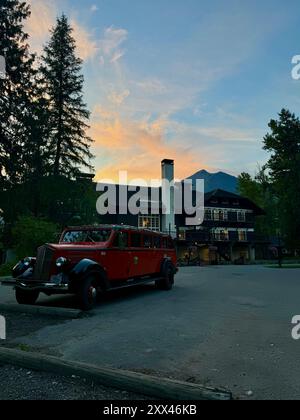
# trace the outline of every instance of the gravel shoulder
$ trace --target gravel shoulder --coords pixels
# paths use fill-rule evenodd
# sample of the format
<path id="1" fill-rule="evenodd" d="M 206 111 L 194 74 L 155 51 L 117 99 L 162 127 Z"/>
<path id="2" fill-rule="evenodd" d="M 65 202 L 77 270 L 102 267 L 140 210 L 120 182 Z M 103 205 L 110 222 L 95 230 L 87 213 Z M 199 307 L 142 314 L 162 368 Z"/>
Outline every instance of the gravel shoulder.
<path id="1" fill-rule="evenodd" d="M 97 385 L 78 377 L 66 377 L 58 376 L 46 373 L 35 372 L 10 366 L 0 366 L 0 401 L 9 400 L 99 400 L 141 400 L 146 400 L 147 397 L 140 396 L 123 391 L 116 390 Z"/>
<path id="2" fill-rule="evenodd" d="M 65 377 L 43 372 L 37 372 L 19 368 L 0 364 L 0 401 L 7 400 L 146 400 L 147 397 L 109 388 L 92 383 L 82 378 L 76 377 Z M 49 351 L 45 348 L 23 344 L 22 339 L 17 339 L 34 333 L 46 327 L 63 324 L 70 321 L 66 321 L 56 318 L 19 313 L 0 313 L 6 318 L 7 326 L 7 340 L 0 342 L 0 346 L 19 349 L 25 351 L 34 351 L 53 354 L 59 356 L 56 352 Z"/>

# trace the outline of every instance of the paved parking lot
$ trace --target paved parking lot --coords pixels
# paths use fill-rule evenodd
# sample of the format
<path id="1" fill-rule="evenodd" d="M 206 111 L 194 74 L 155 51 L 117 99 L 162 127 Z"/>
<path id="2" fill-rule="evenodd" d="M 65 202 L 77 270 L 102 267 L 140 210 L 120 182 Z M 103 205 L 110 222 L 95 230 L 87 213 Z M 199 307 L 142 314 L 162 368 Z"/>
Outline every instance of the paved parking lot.
<path id="1" fill-rule="evenodd" d="M 293 341 L 291 337 L 291 318 L 300 312 L 300 269 L 281 270 L 258 266 L 228 267 L 183 268 L 177 276 L 176 286 L 172 292 L 157 291 L 152 285 L 108 295 L 96 309 L 93 317 L 70 321 L 44 327 L 30 334 L 22 335 L 21 322 L 19 337 L 14 338 L 15 343 L 19 343 L 69 359 L 166 376 L 205 384 L 211 386 L 229 388 L 237 398 L 300 398 L 300 341 Z M 42 298 L 38 303 L 65 306 L 75 305 L 72 297 L 54 298 Z M 0 302 L 13 301 L 11 289 L 0 288 Z"/>

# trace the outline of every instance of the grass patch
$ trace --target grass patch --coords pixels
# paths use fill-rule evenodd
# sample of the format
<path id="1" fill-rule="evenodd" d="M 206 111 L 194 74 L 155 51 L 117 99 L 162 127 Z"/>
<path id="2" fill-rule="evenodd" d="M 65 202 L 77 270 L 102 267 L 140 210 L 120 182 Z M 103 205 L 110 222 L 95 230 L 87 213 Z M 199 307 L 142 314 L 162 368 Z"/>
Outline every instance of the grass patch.
<path id="1" fill-rule="evenodd" d="M 25 344 L 18 344 L 17 347 L 18 350 L 25 352 L 29 352 L 31 351 L 31 347 Z"/>

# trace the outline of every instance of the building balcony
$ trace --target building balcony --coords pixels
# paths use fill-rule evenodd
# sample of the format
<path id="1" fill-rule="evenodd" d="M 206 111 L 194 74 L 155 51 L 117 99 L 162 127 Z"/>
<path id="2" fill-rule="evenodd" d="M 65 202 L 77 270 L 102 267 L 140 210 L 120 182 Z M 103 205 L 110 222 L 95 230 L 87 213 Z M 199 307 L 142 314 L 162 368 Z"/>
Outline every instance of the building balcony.
<path id="1" fill-rule="evenodd" d="M 232 243 L 258 243 L 269 243 L 270 241 L 268 237 L 262 235 L 258 235 L 254 232 L 246 232 L 240 231 L 232 232 L 234 231 L 222 232 L 213 232 L 209 229 L 204 229 L 202 230 L 195 230 L 187 231 L 179 236 L 179 241 L 183 241 L 191 243 L 206 244 L 210 244 L 215 242 Z"/>

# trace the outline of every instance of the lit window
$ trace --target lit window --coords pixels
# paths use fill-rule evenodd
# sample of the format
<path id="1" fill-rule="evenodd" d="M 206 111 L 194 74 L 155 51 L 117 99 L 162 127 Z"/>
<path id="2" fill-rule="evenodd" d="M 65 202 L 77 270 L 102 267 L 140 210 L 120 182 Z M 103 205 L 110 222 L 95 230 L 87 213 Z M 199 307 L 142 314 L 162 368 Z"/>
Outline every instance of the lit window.
<path id="1" fill-rule="evenodd" d="M 220 219 L 220 211 L 218 210 L 214 210 L 214 219 L 215 221 L 219 221 Z"/>
<path id="2" fill-rule="evenodd" d="M 246 242 L 247 240 L 247 231 L 243 230 L 239 230 L 238 233 L 240 243 L 241 242 Z"/>
<path id="3" fill-rule="evenodd" d="M 186 239 L 186 231 L 185 229 L 181 229 L 180 227 L 178 234 L 178 239 L 182 241 L 185 241 Z"/>
<path id="4" fill-rule="evenodd" d="M 139 216 L 138 225 L 140 229 L 145 229 L 158 232 L 160 231 L 160 216 L 158 215 L 154 216 Z"/>
<path id="5" fill-rule="evenodd" d="M 221 230 L 220 233 L 220 240 L 223 241 L 228 241 L 229 239 L 229 233 L 227 229 L 223 229 L 225 230 Z"/>
<path id="6" fill-rule="evenodd" d="M 217 241 L 228 241 L 229 239 L 229 231 L 227 229 L 224 229 L 220 230 L 213 230 L 212 235 L 213 235 L 213 239 Z"/>

